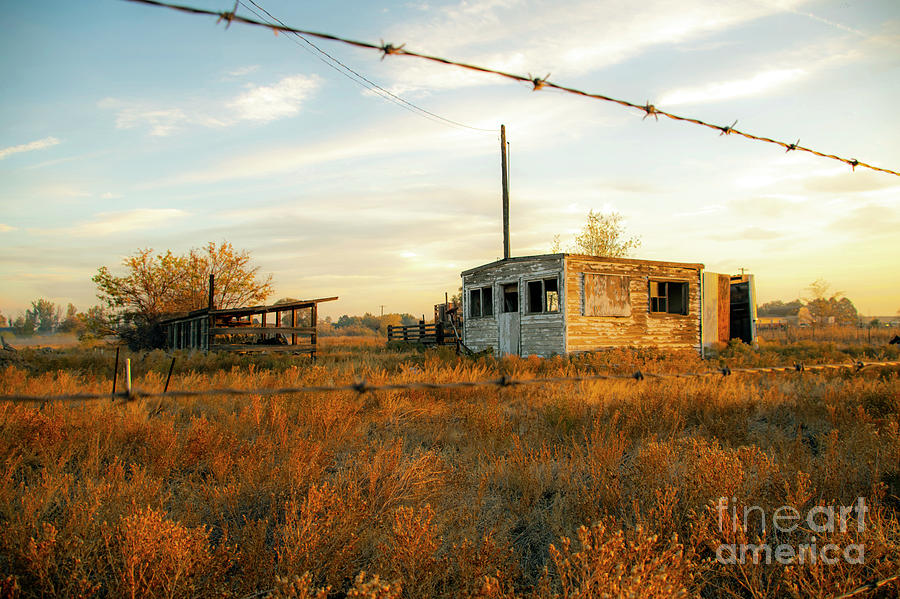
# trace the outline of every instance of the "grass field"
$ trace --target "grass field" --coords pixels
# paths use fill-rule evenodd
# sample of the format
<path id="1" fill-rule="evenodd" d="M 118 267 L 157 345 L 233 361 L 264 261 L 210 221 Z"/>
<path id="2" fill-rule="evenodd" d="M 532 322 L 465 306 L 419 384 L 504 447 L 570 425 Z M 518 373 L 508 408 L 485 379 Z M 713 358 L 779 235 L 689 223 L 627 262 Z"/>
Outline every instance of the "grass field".
<path id="1" fill-rule="evenodd" d="M 833 597 L 900 573 L 900 381 L 896 369 L 873 368 L 861 371 L 556 384 L 524 387 L 352 392 L 268 396 L 0 405 L 0 597 L 326 597 Z M 566 358 L 457 358 L 450 353 L 387 347 L 379 340 L 328 338 L 316 365 L 305 359 L 178 354 L 171 389 L 256 388 L 349 383 L 363 378 L 370 383 L 552 377 L 604 372 L 692 372 L 721 365 L 752 366 L 899 358 L 897 347 L 806 344 L 721 347 L 717 359 L 705 362 L 692 353 L 665 354 L 649 350 L 620 350 Z M 0 393 L 109 392 L 113 353 L 108 349 L 23 349 L 3 369 Z M 863 562 L 719 563 L 717 548 L 742 543 L 864 547 Z M 850 506 L 862 498 L 868 510 L 863 521 L 851 513 L 845 530 L 819 532 L 805 520 L 788 533 L 773 528 L 770 515 L 789 506 L 806 515 L 813 506 Z M 171 357 L 155 352 L 132 355 L 137 389 L 161 391 Z M 895 597 L 900 589 L 896 581 L 856 596 Z M 738 511 L 722 513 L 716 504 L 723 496 Z M 754 505 L 746 527 L 740 514 Z"/>

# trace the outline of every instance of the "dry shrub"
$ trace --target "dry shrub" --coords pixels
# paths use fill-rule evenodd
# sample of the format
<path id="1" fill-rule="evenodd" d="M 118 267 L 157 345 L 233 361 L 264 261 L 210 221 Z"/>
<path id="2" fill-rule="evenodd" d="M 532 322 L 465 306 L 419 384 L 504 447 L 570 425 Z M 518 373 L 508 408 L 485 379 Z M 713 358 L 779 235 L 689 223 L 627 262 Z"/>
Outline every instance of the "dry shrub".
<path id="1" fill-rule="evenodd" d="M 552 573 L 545 572 L 539 596 L 588 599 L 606 597 L 676 598 L 690 596 L 688 589 L 692 582 L 691 565 L 685 558 L 683 548 L 675 537 L 665 541 L 654 535 L 649 535 L 640 526 L 627 534 L 621 530 L 612 531 L 602 523 L 578 529 L 579 550 L 572 549 L 570 538 L 562 538 L 559 549 L 551 545 L 550 552 L 553 568 Z"/>
<path id="2" fill-rule="evenodd" d="M 359 554 L 367 510 L 366 504 L 355 484 L 350 481 L 337 489 L 327 483 L 311 487 L 302 502 L 290 501 L 285 507 L 284 521 L 277 533 L 277 569 L 282 575 L 295 576 L 307 571 L 311 572 L 315 585 L 326 585 L 336 589 L 344 588 L 358 568 Z"/>
<path id="3" fill-rule="evenodd" d="M 130 597 L 190 597 L 209 594 L 222 585 L 226 569 L 231 557 L 229 548 L 222 544 L 217 548 L 211 548 L 205 527 L 187 528 L 167 518 L 163 512 L 148 508 L 136 510 L 117 525 L 105 527 L 103 535 L 113 576 L 109 590 L 113 596 Z"/>

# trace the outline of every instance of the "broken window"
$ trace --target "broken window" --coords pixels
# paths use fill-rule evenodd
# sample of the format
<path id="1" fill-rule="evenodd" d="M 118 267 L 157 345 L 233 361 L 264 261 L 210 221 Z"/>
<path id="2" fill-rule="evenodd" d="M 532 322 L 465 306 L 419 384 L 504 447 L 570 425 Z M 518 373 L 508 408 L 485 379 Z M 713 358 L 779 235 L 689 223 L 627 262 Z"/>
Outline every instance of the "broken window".
<path id="1" fill-rule="evenodd" d="M 469 316 L 475 318 L 485 316 L 490 316 L 493 314 L 492 301 L 492 291 L 491 287 L 485 287 L 483 288 L 471 289 L 469 292 Z"/>
<path id="2" fill-rule="evenodd" d="M 650 280 L 649 284 L 650 312 L 660 313 L 679 314 L 686 315 L 688 312 L 688 282 L 654 281 Z"/>
<path id="3" fill-rule="evenodd" d="M 583 315 L 588 316 L 602 316 L 625 317 L 630 316 L 632 312 L 630 293 L 630 279 L 625 276 L 589 273 L 583 273 Z"/>
<path id="4" fill-rule="evenodd" d="M 518 291 L 518 287 L 517 283 L 503 285 L 503 312 L 509 313 L 510 312 L 518 312 L 519 306 Z"/>
<path id="5" fill-rule="evenodd" d="M 528 313 L 559 312 L 559 298 L 558 279 L 553 278 L 536 281 L 532 281 L 528 282 Z"/>

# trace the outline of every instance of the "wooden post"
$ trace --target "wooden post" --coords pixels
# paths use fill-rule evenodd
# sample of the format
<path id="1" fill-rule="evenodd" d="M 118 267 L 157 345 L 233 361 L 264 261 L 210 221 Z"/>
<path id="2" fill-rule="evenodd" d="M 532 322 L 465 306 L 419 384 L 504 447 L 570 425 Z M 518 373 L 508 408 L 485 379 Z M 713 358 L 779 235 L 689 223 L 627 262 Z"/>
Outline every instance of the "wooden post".
<path id="1" fill-rule="evenodd" d="M 297 323 L 297 309 L 292 309 L 291 312 L 291 327 L 296 329 Z M 297 337 L 296 333 L 292 333 L 291 338 L 291 345 L 294 346 L 297 344 Z"/>
<path id="2" fill-rule="evenodd" d="M 387 336 L 389 342 L 392 338 L 392 333 L 393 325 L 388 325 L 387 328 Z"/>
<path id="3" fill-rule="evenodd" d="M 311 356 L 314 361 L 316 359 L 317 345 L 317 304 L 313 303 L 310 309 L 310 326 L 312 330 L 310 337 L 310 342 L 312 347 Z"/>
<path id="4" fill-rule="evenodd" d="M 505 125 L 501 125 L 501 159 L 502 181 L 502 202 L 504 259 L 510 259 L 509 223 L 509 203 L 508 178 L 507 155 L 507 147 Z"/>
<path id="5" fill-rule="evenodd" d="M 208 305 L 208 309 L 211 310 L 215 309 L 214 300 L 214 285 L 215 275 L 210 273 L 209 278 L 209 284 Z"/>
<path id="6" fill-rule="evenodd" d="M 419 323 L 419 340 L 420 342 L 424 342 L 425 334 L 425 323 L 424 316 L 423 314 L 423 318 Z"/>
<path id="7" fill-rule="evenodd" d="M 437 322 L 435 326 L 435 330 L 436 342 L 437 345 L 443 345 L 444 335 L 443 322 Z"/>
<path id="8" fill-rule="evenodd" d="M 126 374 L 125 378 L 126 388 L 126 392 L 130 399 L 132 393 L 131 370 L 131 361 L 129 357 L 126 361 Z"/>
<path id="9" fill-rule="evenodd" d="M 117 376 L 119 361 L 119 354 L 120 348 L 117 346 L 116 351 L 115 362 L 113 376 L 112 395 L 115 395 L 116 391 Z"/>
<path id="10" fill-rule="evenodd" d="M 173 356 L 170 366 L 166 380 L 164 388 L 164 393 L 166 393 L 168 389 L 169 384 L 173 371 L 176 359 Z"/>

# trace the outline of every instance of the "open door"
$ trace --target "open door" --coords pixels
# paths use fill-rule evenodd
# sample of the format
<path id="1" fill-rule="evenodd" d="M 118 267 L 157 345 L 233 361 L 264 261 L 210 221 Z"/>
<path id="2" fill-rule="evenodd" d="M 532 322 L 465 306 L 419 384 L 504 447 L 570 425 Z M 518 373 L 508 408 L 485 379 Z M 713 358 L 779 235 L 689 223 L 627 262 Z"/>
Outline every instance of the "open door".
<path id="1" fill-rule="evenodd" d="M 731 277 L 730 292 L 730 338 L 739 338 L 745 343 L 753 345 L 756 340 L 756 312 L 755 293 L 753 275 L 741 275 Z"/>
<path id="2" fill-rule="evenodd" d="M 502 285 L 502 311 L 498 314 L 498 327 L 499 351 L 501 355 L 508 355 L 512 354 L 519 355 L 520 351 L 520 323 L 519 302 L 518 283 Z"/>

